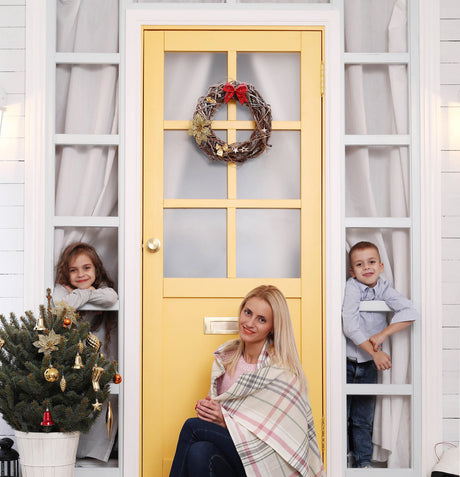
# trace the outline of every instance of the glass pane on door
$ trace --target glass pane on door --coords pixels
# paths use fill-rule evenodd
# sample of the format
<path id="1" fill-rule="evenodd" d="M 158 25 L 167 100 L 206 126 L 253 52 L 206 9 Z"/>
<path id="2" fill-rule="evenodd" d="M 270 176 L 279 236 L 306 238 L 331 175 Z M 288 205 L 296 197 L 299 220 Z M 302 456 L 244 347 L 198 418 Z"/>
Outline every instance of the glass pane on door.
<path id="1" fill-rule="evenodd" d="M 226 209 L 165 209 L 164 214 L 164 277 L 175 277 L 204 278 L 226 277 L 227 254 L 226 245 L 227 240 L 226 229 Z"/>
<path id="2" fill-rule="evenodd" d="M 271 147 L 262 155 L 245 163 L 243 167 L 237 168 L 237 198 L 242 199 L 300 199 L 300 131 L 273 131 L 269 143 Z"/>
<path id="3" fill-rule="evenodd" d="M 300 119 L 300 53 L 238 53 L 237 61 L 238 80 L 251 83 L 261 95 L 266 103 L 271 104 L 273 120 L 285 120 L 296 121 Z M 247 108 L 238 108 L 237 119 L 253 119 Z"/>
<path id="4" fill-rule="evenodd" d="M 227 55 L 223 53 L 201 53 L 189 52 L 185 53 L 167 52 L 164 57 L 164 119 L 169 120 L 191 120 L 197 104 L 199 97 L 206 94 L 208 86 L 222 81 L 227 78 Z M 225 113 L 226 107 L 221 107 L 215 115 L 215 119 L 226 119 Z"/>
<path id="5" fill-rule="evenodd" d="M 220 162 L 210 160 L 197 146 L 193 137 L 189 136 L 183 131 L 165 131 L 164 136 L 164 198 L 169 199 L 227 199 L 227 166 Z"/>
<path id="6" fill-rule="evenodd" d="M 287 209 L 238 209 L 236 216 L 236 272 L 238 278 L 257 278 L 261 277 L 286 278 L 300 278 L 300 211 Z"/>

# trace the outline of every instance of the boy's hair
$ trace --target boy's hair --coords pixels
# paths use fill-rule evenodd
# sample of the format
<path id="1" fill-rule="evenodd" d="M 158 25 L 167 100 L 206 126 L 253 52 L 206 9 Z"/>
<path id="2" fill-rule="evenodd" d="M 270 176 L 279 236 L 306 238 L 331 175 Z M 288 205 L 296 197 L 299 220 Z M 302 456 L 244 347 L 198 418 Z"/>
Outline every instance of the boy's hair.
<path id="1" fill-rule="evenodd" d="M 352 255 L 355 251 L 360 250 L 371 248 L 375 249 L 378 255 L 380 261 L 380 255 L 378 247 L 373 243 L 372 242 L 364 241 L 360 241 L 352 246 L 348 254 L 350 262 L 351 264 Z"/>
<path id="2" fill-rule="evenodd" d="M 99 256 L 94 248 L 89 244 L 82 242 L 78 242 L 68 245 L 62 252 L 56 268 L 56 283 L 64 285 L 70 286 L 69 263 L 81 254 L 85 254 L 89 257 L 93 264 L 95 269 L 95 277 L 94 288 L 99 288 L 103 283 L 109 287 L 113 288 L 114 284 L 108 275 Z"/>

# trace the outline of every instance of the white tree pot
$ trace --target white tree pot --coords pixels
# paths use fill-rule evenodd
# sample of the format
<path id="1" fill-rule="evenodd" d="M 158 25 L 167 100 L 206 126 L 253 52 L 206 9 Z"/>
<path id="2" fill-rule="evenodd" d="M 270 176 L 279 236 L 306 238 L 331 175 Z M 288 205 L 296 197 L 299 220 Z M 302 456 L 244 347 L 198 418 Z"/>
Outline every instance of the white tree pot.
<path id="1" fill-rule="evenodd" d="M 73 477 L 80 432 L 66 433 L 45 433 L 35 432 L 27 433 L 19 431 L 15 431 L 16 438 L 19 454 L 19 461 L 21 465 L 22 477 Z"/>

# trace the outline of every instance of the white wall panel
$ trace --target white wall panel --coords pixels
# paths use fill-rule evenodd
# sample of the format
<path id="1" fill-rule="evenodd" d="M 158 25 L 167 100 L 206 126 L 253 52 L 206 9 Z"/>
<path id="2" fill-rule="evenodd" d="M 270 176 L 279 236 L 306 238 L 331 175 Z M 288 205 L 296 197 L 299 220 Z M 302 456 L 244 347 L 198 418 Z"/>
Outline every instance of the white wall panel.
<path id="1" fill-rule="evenodd" d="M 454 326 L 460 326 L 460 305 L 443 305 L 443 326 L 451 327 Z"/>
<path id="2" fill-rule="evenodd" d="M 460 238 L 460 217 L 442 217 L 442 234 L 443 238 Z"/>
<path id="3" fill-rule="evenodd" d="M 20 138 L 6 138 L 0 137 L 0 159 L 7 161 L 15 161 L 24 159 L 24 140 Z"/>
<path id="4" fill-rule="evenodd" d="M 19 206 L 24 205 L 24 184 L 0 184 L 0 206 Z"/>
<path id="5" fill-rule="evenodd" d="M 442 289 L 443 305 L 460 305 L 460 284 L 456 283 L 442 283 Z"/>
<path id="6" fill-rule="evenodd" d="M 460 69 L 458 64 L 453 64 L 451 63 L 447 64 L 445 63 L 440 65 L 441 85 L 460 84 Z"/>
<path id="7" fill-rule="evenodd" d="M 456 261 L 459 266 L 458 260 L 460 260 L 460 239 L 442 239 L 442 259 L 446 261 Z"/>
<path id="8" fill-rule="evenodd" d="M 459 398 L 458 394 L 448 394 L 450 395 L 445 395 L 443 399 L 443 409 L 445 410 L 444 417 L 447 418 L 454 418 L 458 416 L 459 414 L 459 407 L 460 405 Z"/>
<path id="9" fill-rule="evenodd" d="M 25 46 L 25 28 L 21 27 L 13 28 L 9 27 L 0 28 L 0 49 L 23 49 Z"/>
<path id="10" fill-rule="evenodd" d="M 460 172 L 460 151 L 441 151 L 442 168 L 443 172 Z"/>
<path id="11" fill-rule="evenodd" d="M 460 107 L 460 85 L 442 85 L 440 89 L 441 97 L 441 106 L 453 106 Z"/>
<path id="12" fill-rule="evenodd" d="M 460 423 L 459 419 L 443 419 L 443 438 L 445 442 L 449 442 L 454 443 L 459 441 L 459 433 Z"/>
<path id="13" fill-rule="evenodd" d="M 23 270 L 23 252 L 15 251 L 10 251 L 6 252 L 4 251 L 0 251 L 0 274 L 22 274 Z"/>
<path id="14" fill-rule="evenodd" d="M 4 184 L 11 183 L 24 183 L 24 162 L 20 161 L 0 161 L 0 183 Z"/>
<path id="15" fill-rule="evenodd" d="M 440 25 L 441 27 L 441 32 L 440 37 L 441 41 L 450 40 L 460 40 L 460 19 L 454 19 L 448 18 L 450 19 L 441 19 Z"/>
<path id="16" fill-rule="evenodd" d="M 5 90 L 6 90 L 8 94 L 17 94 L 21 93 L 24 94 L 25 90 L 25 79 L 24 72 L 2 72 L 0 68 L 0 83 Z"/>
<path id="17" fill-rule="evenodd" d="M 9 49 L 1 50 L 0 48 L 0 69 L 3 71 L 24 71 L 25 67 L 25 62 L 24 50 L 7 50 Z"/>
<path id="18" fill-rule="evenodd" d="M 460 350 L 460 327 L 457 328 L 453 327 L 451 328 L 446 326 L 443 330 L 443 349 L 448 350 Z"/>
<path id="19" fill-rule="evenodd" d="M 460 2 L 457 0 L 440 0 L 440 19 L 451 18 L 449 19 L 456 18 L 460 18 Z"/>
<path id="20" fill-rule="evenodd" d="M 460 150 L 460 108 L 454 107 L 442 107 L 440 116 L 441 118 L 441 129 L 440 133 L 441 147 L 442 150 Z M 457 66 L 460 72 L 460 65 Z"/>
<path id="21" fill-rule="evenodd" d="M 23 304 L 23 298 L 0 298 L 0 314 L 7 316 L 9 316 L 9 313 L 15 313 L 18 317 L 24 313 Z"/>
<path id="22" fill-rule="evenodd" d="M 5 251 L 22 251 L 24 248 L 24 244 L 23 229 L 0 229 L 0 250 Z"/>
<path id="23" fill-rule="evenodd" d="M 440 51 L 441 63 L 454 63 L 458 64 L 458 59 L 460 56 L 460 43 L 453 41 L 447 41 L 441 42 Z"/>
<path id="24" fill-rule="evenodd" d="M 11 6 L 7 5 L 5 6 L 1 6 L 0 21 L 0 27 L 25 27 L 25 6 L 21 5 L 15 5 Z M 15 3 L 13 2 L 7 2 L 10 3 Z"/>
<path id="25" fill-rule="evenodd" d="M 443 394 L 455 394 L 460 393 L 460 371 L 443 371 Z"/>
<path id="26" fill-rule="evenodd" d="M 0 206 L 0 234 L 2 229 L 11 229 L 18 228 L 23 229 L 23 223 L 24 207 L 8 207 Z"/>
<path id="27" fill-rule="evenodd" d="M 460 350 L 453 350 L 449 349 L 447 350 L 443 350 L 442 354 L 443 356 L 443 368 L 445 371 L 458 372 L 460 371 Z"/>
<path id="28" fill-rule="evenodd" d="M 4 275 L 0 275 L 0 297 L 7 298 L 23 298 L 23 275 L 10 275 L 6 274 Z"/>
<path id="29" fill-rule="evenodd" d="M 460 285 L 460 260 L 445 260 L 442 264 L 442 268 L 443 280 L 447 282 L 453 283 L 457 283 Z"/>

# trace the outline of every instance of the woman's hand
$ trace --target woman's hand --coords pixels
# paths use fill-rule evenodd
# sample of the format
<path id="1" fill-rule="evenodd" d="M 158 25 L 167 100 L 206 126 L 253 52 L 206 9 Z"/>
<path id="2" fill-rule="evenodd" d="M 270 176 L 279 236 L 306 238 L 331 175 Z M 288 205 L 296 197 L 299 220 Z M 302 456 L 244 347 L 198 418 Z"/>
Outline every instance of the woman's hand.
<path id="1" fill-rule="evenodd" d="M 223 427 L 226 428 L 225 421 L 222 412 L 220 403 L 211 399 L 208 395 L 205 399 L 198 400 L 197 405 L 194 407 L 197 413 L 197 417 L 203 420 L 214 423 Z"/>

